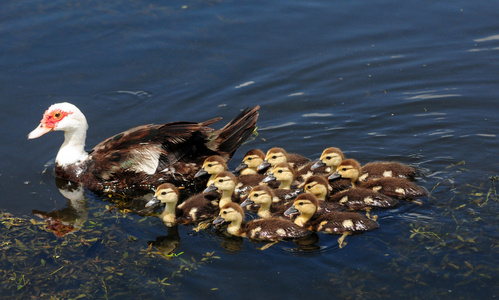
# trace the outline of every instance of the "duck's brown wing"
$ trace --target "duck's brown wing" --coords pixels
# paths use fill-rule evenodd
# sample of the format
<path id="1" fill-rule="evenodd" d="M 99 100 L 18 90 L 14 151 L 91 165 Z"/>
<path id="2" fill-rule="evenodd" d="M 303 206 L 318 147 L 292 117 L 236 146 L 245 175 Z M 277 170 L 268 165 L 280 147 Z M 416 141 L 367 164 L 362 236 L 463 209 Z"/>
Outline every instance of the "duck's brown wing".
<path id="1" fill-rule="evenodd" d="M 108 181 L 114 174 L 125 171 L 130 172 L 153 174 L 171 166 L 180 160 L 189 161 L 201 154 L 205 155 L 215 153 L 206 147 L 207 137 L 214 130 L 206 125 L 213 123 L 219 119 L 214 119 L 203 123 L 183 122 L 168 123 L 161 125 L 144 125 L 132 128 L 105 140 L 97 145 L 90 154 L 91 156 L 89 170 L 95 176 Z"/>

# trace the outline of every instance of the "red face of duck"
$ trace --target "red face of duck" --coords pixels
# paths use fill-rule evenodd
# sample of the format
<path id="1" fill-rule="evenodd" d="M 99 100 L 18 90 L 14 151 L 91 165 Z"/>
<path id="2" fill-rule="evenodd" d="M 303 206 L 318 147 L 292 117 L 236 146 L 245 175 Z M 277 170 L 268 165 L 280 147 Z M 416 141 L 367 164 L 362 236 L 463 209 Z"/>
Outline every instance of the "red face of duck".
<path id="1" fill-rule="evenodd" d="M 40 137 L 44 134 L 57 129 L 58 124 L 66 117 L 70 114 L 72 114 L 72 112 L 65 111 L 61 109 L 57 108 L 49 108 L 44 114 L 42 119 L 40 125 L 35 129 L 28 135 L 28 139 L 32 139 Z"/>

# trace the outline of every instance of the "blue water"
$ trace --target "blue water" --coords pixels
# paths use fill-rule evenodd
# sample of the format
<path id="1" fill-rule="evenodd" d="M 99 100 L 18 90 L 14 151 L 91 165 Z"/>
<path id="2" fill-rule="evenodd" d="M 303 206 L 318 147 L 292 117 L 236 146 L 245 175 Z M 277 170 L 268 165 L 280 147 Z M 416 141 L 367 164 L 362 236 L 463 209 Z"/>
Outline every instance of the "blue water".
<path id="1" fill-rule="evenodd" d="M 395 160 L 418 167 L 422 173 L 417 182 L 432 192 L 422 205 L 404 203 L 396 209 L 378 212 L 380 229 L 347 238 L 348 244 L 340 250 L 335 236 L 319 235 L 318 249 L 296 251 L 293 242 L 277 244 L 262 252 L 259 245 L 239 240 L 227 240 L 211 230 L 196 233 L 189 227 L 179 227 L 180 244 L 172 259 L 146 254 L 148 243 L 168 233 L 157 218 L 106 210 L 107 200 L 85 192 L 87 218 L 81 230 L 60 239 L 40 228 L 32 238 L 45 239 L 50 246 L 35 257 L 28 256 L 26 265 L 2 265 L 4 279 L 23 275 L 32 280 L 18 289 L 16 280 L 0 285 L 1 295 L 71 298 L 84 294 L 99 298 L 142 297 L 196 299 L 202 298 L 309 297 L 334 299 L 353 298 L 495 298 L 498 294 L 498 202 L 496 186 L 499 164 L 497 89 L 499 85 L 499 2 L 489 1 L 233 1 L 32 1 L 20 0 L 0 3 L 0 122 L 2 130 L 0 137 L 0 211 L 41 222 L 31 210 L 51 211 L 64 209 L 69 203 L 54 184 L 53 161 L 64 136 L 56 132 L 28 142 L 26 135 L 36 127 L 48 105 L 66 100 L 83 110 L 90 125 L 86 143 L 89 149 L 102 140 L 135 125 L 176 121 L 202 121 L 221 115 L 220 127 L 246 106 L 261 105 L 257 138 L 241 147 L 229 165 L 233 170 L 248 149 L 279 146 L 316 160 L 324 148 L 335 146 L 362 163 L 377 160 Z M 94 231 L 93 222 L 113 230 L 114 247 L 99 242 L 77 251 L 80 239 L 112 239 Z M 99 258 L 112 264 L 123 273 L 109 277 L 111 271 L 99 267 Z M 35 286 L 39 279 L 33 268 L 44 274 L 51 286 Z M 3 247 L 1 256 L 13 258 L 15 248 Z M 187 271 L 183 266 L 194 259 L 198 264 Z M 200 262 L 207 251 L 218 257 Z M 80 264 L 92 267 L 79 269 L 79 276 L 71 277 Z M 169 286 L 153 283 L 167 277 Z"/>

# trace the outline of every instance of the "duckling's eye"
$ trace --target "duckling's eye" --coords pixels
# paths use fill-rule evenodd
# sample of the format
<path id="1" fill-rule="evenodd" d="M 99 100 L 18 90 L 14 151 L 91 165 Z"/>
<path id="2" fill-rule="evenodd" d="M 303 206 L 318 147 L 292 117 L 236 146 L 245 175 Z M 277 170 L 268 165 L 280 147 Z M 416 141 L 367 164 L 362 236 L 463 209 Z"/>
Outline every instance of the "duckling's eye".
<path id="1" fill-rule="evenodd" d="M 275 155 L 270 158 L 275 159 L 278 157 Z"/>
<path id="2" fill-rule="evenodd" d="M 312 185 L 308 185 L 307 187 L 306 185 L 306 189 L 311 189 L 312 187 Z"/>
<path id="3" fill-rule="evenodd" d="M 298 205 L 303 205 L 304 203 L 303 202 L 299 202 Z"/>
<path id="4" fill-rule="evenodd" d="M 256 193 L 255 192 L 254 197 L 258 197 L 259 195 L 260 194 Z"/>
<path id="5" fill-rule="evenodd" d="M 162 195 L 166 195 L 168 193 L 166 191 L 162 191 L 161 194 Z"/>
<path id="6" fill-rule="evenodd" d="M 347 170 L 347 168 L 343 168 L 340 170 L 345 171 Z"/>
<path id="7" fill-rule="evenodd" d="M 283 172 L 283 170 L 279 170 L 276 172 L 281 173 Z"/>
<path id="8" fill-rule="evenodd" d="M 206 165 L 209 167 L 210 167 L 214 166 L 211 164 Z"/>
<path id="9" fill-rule="evenodd" d="M 327 156 L 326 159 L 329 160 L 333 158 L 331 156 Z"/>
<path id="10" fill-rule="evenodd" d="M 225 214 L 223 215 L 227 214 L 227 211 L 223 211 L 222 214 Z"/>
<path id="11" fill-rule="evenodd" d="M 253 158 L 251 157 L 246 158 L 251 161 Z"/>
<path id="12" fill-rule="evenodd" d="M 219 179 L 219 180 L 217 181 L 221 183 L 225 181 L 223 179 Z"/>

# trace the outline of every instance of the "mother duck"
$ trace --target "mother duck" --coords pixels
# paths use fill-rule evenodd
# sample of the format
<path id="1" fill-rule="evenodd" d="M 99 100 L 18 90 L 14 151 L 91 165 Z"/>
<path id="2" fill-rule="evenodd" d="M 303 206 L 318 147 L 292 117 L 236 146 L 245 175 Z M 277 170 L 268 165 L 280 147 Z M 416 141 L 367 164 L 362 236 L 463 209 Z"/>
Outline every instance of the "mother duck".
<path id="1" fill-rule="evenodd" d="M 195 122 L 175 122 L 158 125 L 152 124 L 137 126 L 105 140 L 97 145 L 89 152 L 84 151 L 85 141 L 88 125 L 85 116 L 75 105 L 68 103 L 57 103 L 49 107 L 45 112 L 39 126 L 28 135 L 28 139 L 34 139 L 52 131 L 65 131 L 65 139 L 56 157 L 55 164 L 55 172 L 56 176 L 72 181 L 84 184 L 91 192 L 100 193 L 140 194 L 142 192 L 149 192 L 162 183 L 169 182 L 179 186 L 187 186 L 191 184 L 202 163 L 208 156 L 219 155 L 228 161 L 237 149 L 253 132 L 256 126 L 259 106 L 247 108 L 221 129 L 215 130 L 208 126 L 222 118 L 216 118 L 199 123 Z"/>

